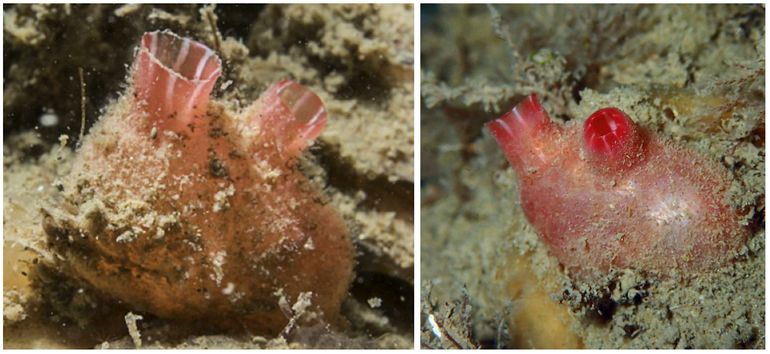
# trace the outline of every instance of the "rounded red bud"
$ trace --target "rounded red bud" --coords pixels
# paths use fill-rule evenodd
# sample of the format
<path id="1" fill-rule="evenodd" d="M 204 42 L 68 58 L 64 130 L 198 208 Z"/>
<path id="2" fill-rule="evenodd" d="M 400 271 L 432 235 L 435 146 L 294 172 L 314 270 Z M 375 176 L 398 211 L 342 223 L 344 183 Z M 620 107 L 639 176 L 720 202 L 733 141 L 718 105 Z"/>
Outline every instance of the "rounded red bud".
<path id="1" fill-rule="evenodd" d="M 589 117 L 584 124 L 583 137 L 585 150 L 591 161 L 599 166 L 613 168 L 629 167 L 639 160 L 643 142 L 641 129 L 621 110 L 612 107 L 598 110 Z"/>

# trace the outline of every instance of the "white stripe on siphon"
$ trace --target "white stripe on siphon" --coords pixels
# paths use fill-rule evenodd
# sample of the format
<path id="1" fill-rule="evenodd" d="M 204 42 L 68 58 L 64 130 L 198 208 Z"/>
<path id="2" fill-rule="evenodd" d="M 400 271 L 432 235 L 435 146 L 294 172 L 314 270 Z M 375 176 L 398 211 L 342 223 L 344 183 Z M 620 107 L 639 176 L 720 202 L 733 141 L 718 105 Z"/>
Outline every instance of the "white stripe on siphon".
<path id="1" fill-rule="evenodd" d="M 309 120 L 307 124 L 312 125 L 316 125 L 320 119 L 320 117 L 325 113 L 325 109 L 322 105 L 317 111 L 313 118 Z"/>
<path id="2" fill-rule="evenodd" d="M 147 55 L 146 61 L 147 71 L 146 75 L 144 79 L 147 86 L 144 88 L 148 91 L 146 93 L 148 96 L 151 95 L 152 90 L 151 88 L 156 84 L 158 79 L 155 74 L 157 69 L 156 64 L 151 57 L 152 56 L 149 52 L 144 55 Z M 150 97 L 145 97 L 148 99 Z"/>
<path id="3" fill-rule="evenodd" d="M 306 101 L 311 100 L 313 99 L 315 95 L 311 92 L 309 90 L 305 90 L 300 98 L 294 102 L 292 109 L 292 111 L 294 107 L 300 107 L 306 105 Z"/>
<path id="4" fill-rule="evenodd" d="M 184 38 L 181 48 L 178 54 L 175 62 L 173 68 L 173 70 L 181 75 L 180 71 L 180 67 L 184 62 L 187 58 L 189 52 L 190 46 L 190 41 L 188 38 Z"/>
<path id="5" fill-rule="evenodd" d="M 196 101 L 198 101 L 198 96 L 200 95 L 203 88 L 207 83 L 206 84 L 202 83 L 197 83 L 199 84 L 196 84 L 192 94 L 188 97 L 187 103 L 185 105 L 183 114 L 184 112 L 185 116 L 188 112 L 192 111 Z"/>
<path id="6" fill-rule="evenodd" d="M 169 115 L 174 108 L 172 105 L 173 103 L 173 98 L 176 79 L 177 81 L 177 76 L 171 73 L 167 73 L 168 77 L 165 98 L 164 103 L 165 111 L 165 115 Z M 162 117 L 165 119 L 166 117 Z"/>
<path id="7" fill-rule="evenodd" d="M 279 86 L 276 88 L 276 92 L 280 94 L 281 92 L 289 86 L 293 84 L 293 82 L 288 80 L 286 80 Z"/>
<path id="8" fill-rule="evenodd" d="M 502 119 L 497 119 L 496 122 L 498 122 L 508 134 L 509 136 L 513 136 L 513 131 L 509 125 Z"/>
<path id="9" fill-rule="evenodd" d="M 193 79 L 194 80 L 199 80 L 201 76 L 206 65 L 214 53 L 206 47 L 206 52 L 205 56 L 201 58 L 198 63 L 196 69 Z"/>
<path id="10" fill-rule="evenodd" d="M 606 137 L 608 137 L 605 135 L 603 136 L 600 137 L 600 138 L 605 148 L 605 151 L 609 151 L 611 150 L 611 146 L 610 145 L 607 141 Z"/>
<path id="11" fill-rule="evenodd" d="M 152 32 L 150 36 L 150 52 L 154 57 L 157 52 L 157 42 L 158 40 L 157 36 L 157 32 Z"/>
<path id="12" fill-rule="evenodd" d="M 517 106 L 512 109 L 513 116 L 523 125 L 526 126 L 527 124 L 527 123 L 523 118 L 519 112 L 518 110 L 518 106 Z"/>

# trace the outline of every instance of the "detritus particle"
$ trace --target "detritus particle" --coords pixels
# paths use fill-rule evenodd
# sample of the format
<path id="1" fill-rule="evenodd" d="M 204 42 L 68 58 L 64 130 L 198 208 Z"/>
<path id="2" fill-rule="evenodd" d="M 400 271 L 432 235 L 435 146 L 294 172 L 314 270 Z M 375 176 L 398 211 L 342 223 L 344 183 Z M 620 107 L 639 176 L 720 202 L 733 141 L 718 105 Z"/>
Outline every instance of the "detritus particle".
<path id="1" fill-rule="evenodd" d="M 222 129 L 218 127 L 215 127 L 209 130 L 209 137 L 214 138 L 216 138 L 215 139 L 223 136 L 226 135 L 222 130 Z"/>
<path id="2" fill-rule="evenodd" d="M 212 155 L 210 156 L 209 167 L 211 175 L 218 178 L 225 177 L 228 175 L 228 172 L 221 160 Z"/>
<path id="3" fill-rule="evenodd" d="M 625 334 L 625 336 L 632 339 L 636 337 L 641 332 L 641 328 L 637 325 L 633 324 L 628 324 L 630 325 L 625 325 L 623 326 L 623 330 Z"/>
<path id="4" fill-rule="evenodd" d="M 615 310 L 617 306 L 617 302 L 611 299 L 610 295 L 608 293 L 598 297 L 592 298 L 588 300 L 589 304 L 588 314 L 587 312 L 588 317 L 601 323 L 606 323 L 612 320 Z"/>

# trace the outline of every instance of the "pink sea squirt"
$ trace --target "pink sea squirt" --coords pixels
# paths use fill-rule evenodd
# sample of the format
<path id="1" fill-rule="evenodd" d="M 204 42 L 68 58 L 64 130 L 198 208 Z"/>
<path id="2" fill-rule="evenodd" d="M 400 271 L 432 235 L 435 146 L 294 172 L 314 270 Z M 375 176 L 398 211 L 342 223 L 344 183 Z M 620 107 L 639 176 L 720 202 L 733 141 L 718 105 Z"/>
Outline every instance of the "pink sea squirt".
<path id="1" fill-rule="evenodd" d="M 518 176 L 521 204 L 526 217 L 550 251 L 572 275 L 587 279 L 606 274 L 611 268 L 631 268 L 665 276 L 678 272 L 689 273 L 705 271 L 725 263 L 746 240 L 749 231 L 740 224 L 740 213 L 726 203 L 725 193 L 729 186 L 728 174 L 725 168 L 701 155 L 638 126 L 630 117 L 617 108 L 603 108 L 592 114 L 582 126 L 573 123 L 564 125 L 553 122 L 540 104 L 536 95 L 532 94 L 500 118 L 488 123 L 487 127 L 494 137 Z"/>
<path id="2" fill-rule="evenodd" d="M 278 334 L 296 314 L 292 304 L 314 315 L 302 317 L 337 325 L 352 276 L 354 250 L 343 220 L 313 184 L 297 169 L 298 156 L 322 131 L 328 115 L 322 100 L 308 88 L 289 80 L 276 83 L 241 114 L 230 115 L 221 104 L 209 98 L 223 67 L 215 52 L 199 42 L 164 31 L 145 33 L 132 69 L 132 81 L 127 93 L 112 104 L 82 143 L 69 176 L 65 177 L 59 206 L 46 211 L 44 227 L 65 271 L 96 289 L 128 305 L 132 310 L 148 312 L 162 318 L 191 321 L 215 327 L 246 328 L 253 332 Z"/>

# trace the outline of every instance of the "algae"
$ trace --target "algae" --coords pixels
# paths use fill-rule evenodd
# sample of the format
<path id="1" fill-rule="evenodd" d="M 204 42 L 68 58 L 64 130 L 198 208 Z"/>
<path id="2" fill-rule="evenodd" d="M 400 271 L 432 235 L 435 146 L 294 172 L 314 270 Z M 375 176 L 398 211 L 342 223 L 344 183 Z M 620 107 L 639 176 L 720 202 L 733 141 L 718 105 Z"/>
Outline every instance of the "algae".
<path id="1" fill-rule="evenodd" d="M 765 348 L 764 237 L 764 66 L 764 6 L 758 5 L 428 5 L 422 7 L 421 170 L 422 202 L 421 249 L 423 289 L 430 288 L 430 297 L 422 292 L 422 342 L 424 347 L 456 347 L 439 340 L 428 318 L 459 317 L 457 310 L 436 308 L 436 304 L 462 302 L 465 288 L 473 311 L 464 320 L 470 328 L 468 341 L 482 347 L 558 347 L 556 342 L 539 342 L 545 332 L 557 332 L 562 337 L 576 337 L 567 346 L 594 348 Z M 574 282 L 565 275 L 527 222 L 519 206 L 516 178 L 490 135 L 482 130 L 483 123 L 497 117 L 532 92 L 537 93 L 553 119 L 563 122 L 584 119 L 599 107 L 614 106 L 622 109 L 644 127 L 690 147 L 727 167 L 733 179 L 727 198 L 732 205 L 747 212 L 744 222 L 753 234 L 734 262 L 712 273 L 694 277 L 683 274 L 665 280 L 649 277 L 642 271 L 617 271 L 592 284 Z M 555 307 L 544 310 L 522 296 L 521 287 L 542 289 Z M 551 327 L 543 321 L 526 321 L 528 311 L 532 317 L 566 316 L 570 323 Z M 500 325 L 500 313 L 509 313 L 506 327 Z"/>

